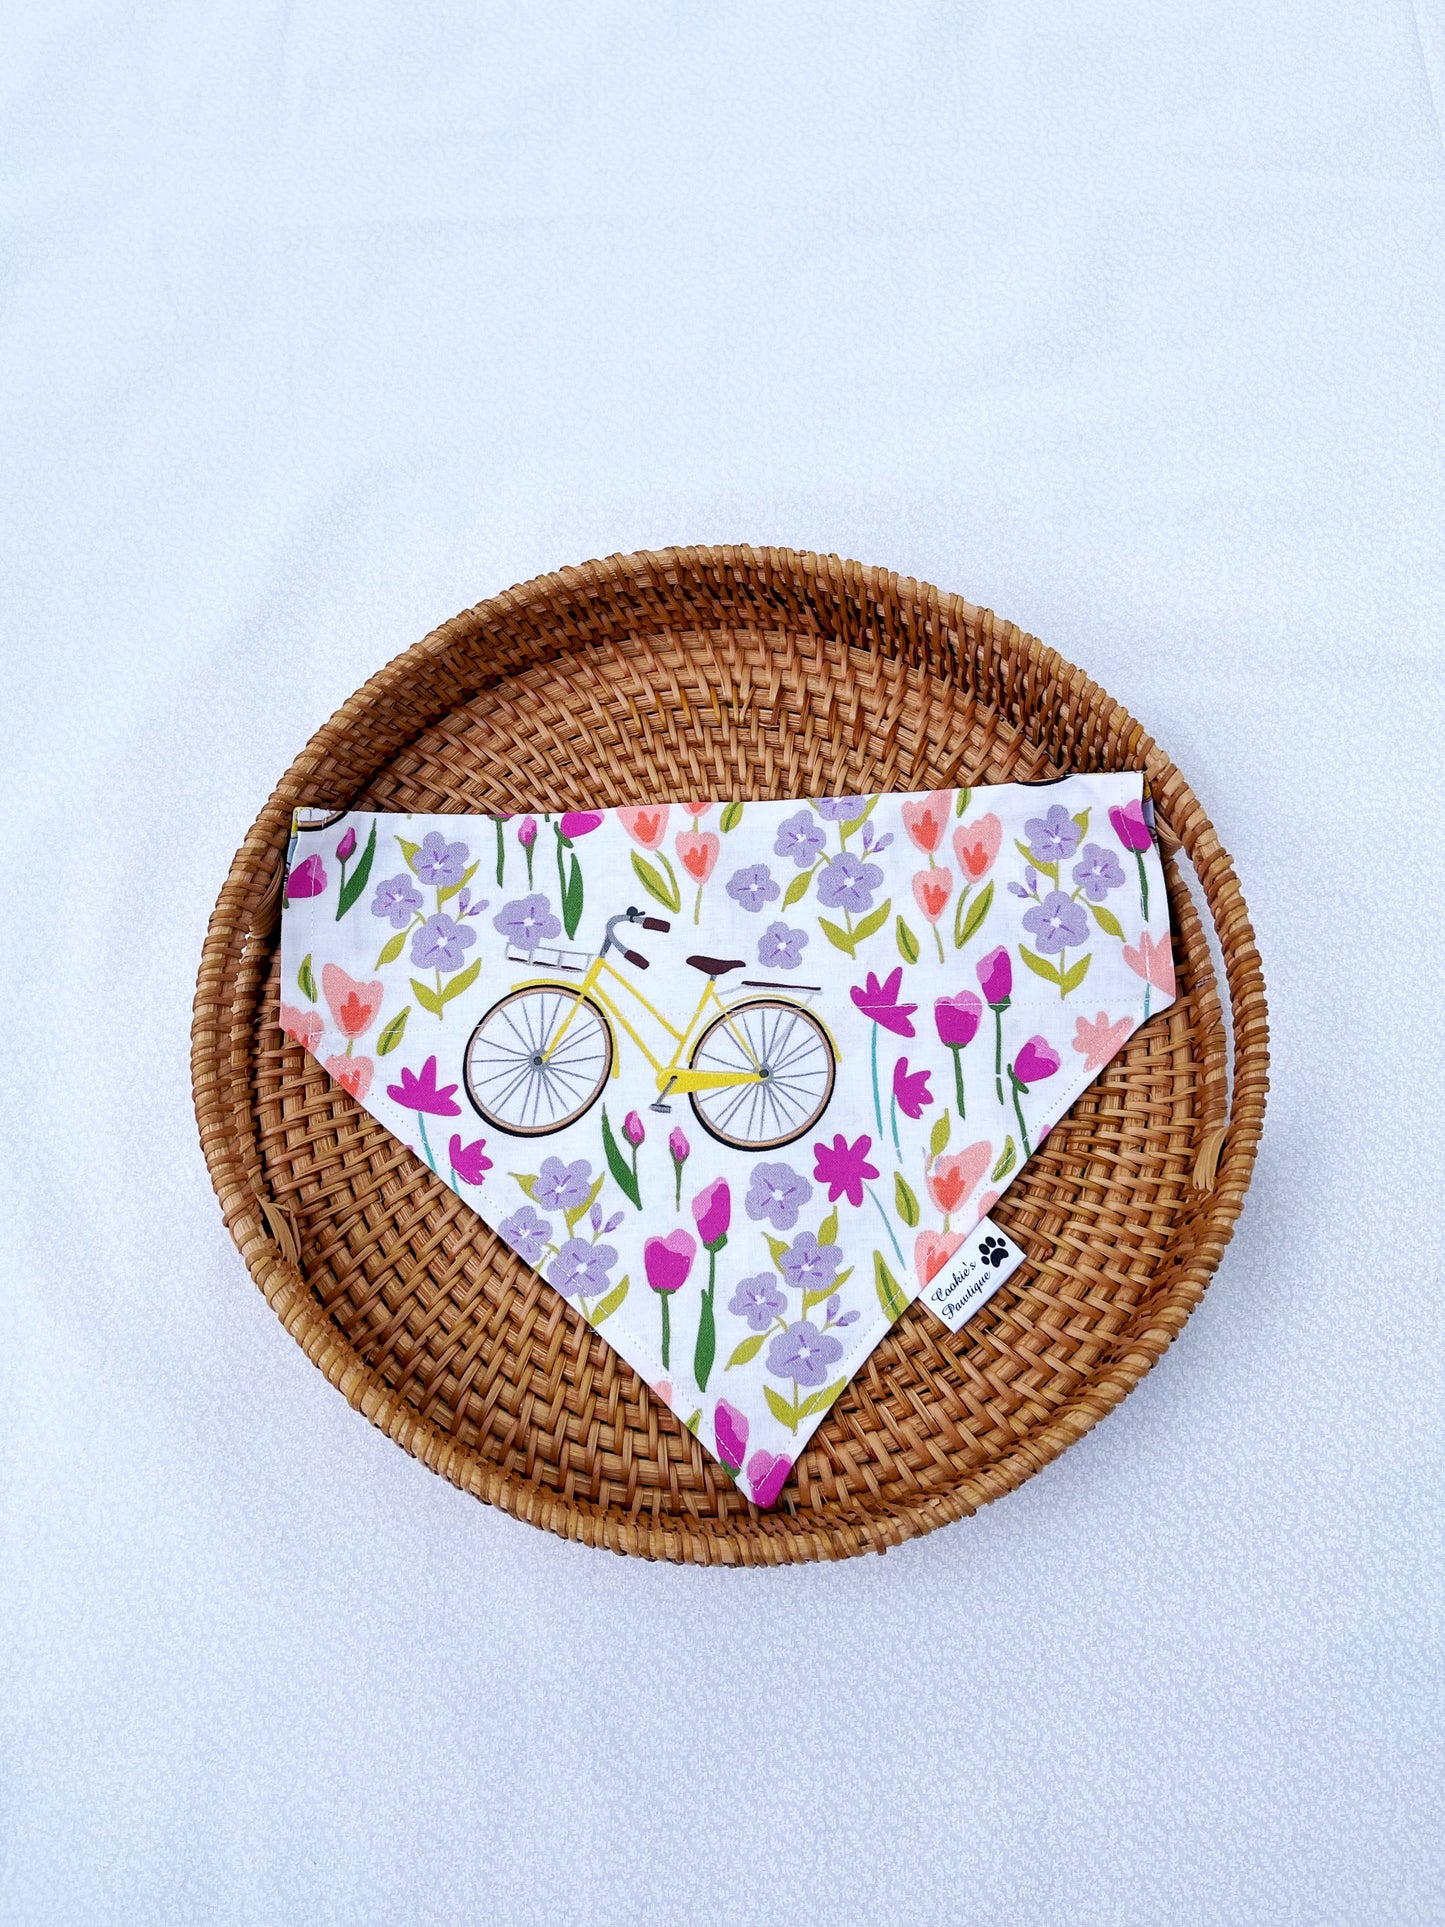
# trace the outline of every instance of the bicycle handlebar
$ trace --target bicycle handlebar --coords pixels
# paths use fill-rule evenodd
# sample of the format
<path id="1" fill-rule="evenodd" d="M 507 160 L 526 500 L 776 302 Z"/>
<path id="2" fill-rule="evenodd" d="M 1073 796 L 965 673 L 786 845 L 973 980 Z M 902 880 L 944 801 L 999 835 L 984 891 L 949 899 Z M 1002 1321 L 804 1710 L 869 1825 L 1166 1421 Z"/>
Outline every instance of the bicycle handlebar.
<path id="1" fill-rule="evenodd" d="M 622 947 L 622 955 L 630 963 L 640 969 L 646 969 L 650 967 L 650 960 L 638 953 Z"/>
<path id="2" fill-rule="evenodd" d="M 643 929 L 665 933 L 670 931 L 671 927 L 670 921 L 645 915 L 641 920 Z"/>

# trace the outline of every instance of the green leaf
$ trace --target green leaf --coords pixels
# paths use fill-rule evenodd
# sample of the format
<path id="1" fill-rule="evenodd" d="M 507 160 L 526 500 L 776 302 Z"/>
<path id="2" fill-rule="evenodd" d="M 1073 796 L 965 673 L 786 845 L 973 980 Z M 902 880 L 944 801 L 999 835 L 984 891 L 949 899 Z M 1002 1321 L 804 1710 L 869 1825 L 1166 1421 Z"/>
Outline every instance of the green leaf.
<path id="1" fill-rule="evenodd" d="M 891 897 L 863 918 L 854 926 L 853 939 L 855 945 L 870 937 L 883 927 L 891 909 Z"/>
<path id="2" fill-rule="evenodd" d="M 917 963 L 920 953 L 920 949 L 918 940 L 901 914 L 896 917 L 896 939 L 898 950 L 906 962 L 911 965 Z"/>
<path id="3" fill-rule="evenodd" d="M 686 1429 L 695 1436 L 700 1436 L 701 1409 L 697 1408 L 690 1416 L 686 1422 Z"/>
<path id="4" fill-rule="evenodd" d="M 1072 821 L 1078 826 L 1081 841 L 1087 834 L 1090 817 L 1089 807 L 1073 815 Z"/>
<path id="5" fill-rule="evenodd" d="M 774 1416 L 791 1430 L 796 1431 L 798 1419 L 798 1411 L 791 1402 L 783 1399 L 772 1386 L 764 1384 L 764 1389 L 767 1402 Z"/>
<path id="6" fill-rule="evenodd" d="M 1061 992 L 1065 997 L 1082 983 L 1092 960 L 1092 952 L 1081 958 L 1067 970 L 1061 981 Z"/>
<path id="7" fill-rule="evenodd" d="M 786 909 L 792 906 L 805 896 L 812 881 L 814 871 L 810 869 L 801 872 L 792 879 L 785 892 L 782 901 L 782 907 Z"/>
<path id="8" fill-rule="evenodd" d="M 602 1133 L 604 1150 L 612 1176 L 635 1209 L 641 1210 L 641 1202 L 637 1180 L 631 1165 L 617 1142 L 604 1104 L 602 1111 Z"/>
<path id="9" fill-rule="evenodd" d="M 478 977 L 481 967 L 481 961 L 479 957 L 463 970 L 446 982 L 440 994 L 439 1003 L 444 1004 L 464 993 Z"/>
<path id="10" fill-rule="evenodd" d="M 741 801 L 733 801 L 726 805 L 721 815 L 720 822 L 720 828 L 723 833 L 727 833 L 734 829 L 742 821 L 744 806 Z"/>
<path id="11" fill-rule="evenodd" d="M 820 1225 L 818 1233 L 818 1242 L 820 1246 L 835 1244 L 837 1239 L 838 1227 L 838 1214 L 835 1207 L 825 1218 Z"/>
<path id="12" fill-rule="evenodd" d="M 827 1410 L 845 1388 L 847 1380 L 843 1379 L 812 1394 L 799 1405 L 798 1412 L 799 1420 Z"/>
<path id="13" fill-rule="evenodd" d="M 990 1184 L 997 1184 L 1009 1175 L 1015 1167 L 1017 1156 L 1016 1146 L 1013 1137 L 1009 1133 L 1001 1154 L 990 1174 Z"/>
<path id="14" fill-rule="evenodd" d="M 916 1228 L 920 1219 L 919 1203 L 916 1195 L 900 1173 L 895 1173 L 895 1207 L 900 1218 L 910 1228 Z"/>
<path id="15" fill-rule="evenodd" d="M 1042 978 L 1056 984 L 1061 982 L 1059 970 L 1056 966 L 1049 963 L 1022 944 L 1018 946 L 1020 957 L 1030 969 Z"/>
<path id="16" fill-rule="evenodd" d="M 536 1203 L 536 1196 L 535 1187 L 538 1181 L 538 1174 L 508 1173 L 518 1184 L 528 1198 Z"/>
<path id="17" fill-rule="evenodd" d="M 821 916 L 818 920 L 820 927 L 831 943 L 851 957 L 855 956 L 854 940 L 844 929 Z"/>
<path id="18" fill-rule="evenodd" d="M 593 1183 L 586 1198 L 577 1206 L 563 1213 L 569 1234 L 575 1231 L 576 1225 L 589 1211 L 596 1201 L 605 1180 L 603 1174 L 599 1174 Z"/>
<path id="19" fill-rule="evenodd" d="M 1035 858 L 1027 844 L 1015 839 L 1016 848 L 1030 866 L 1040 873 L 1046 876 L 1057 885 L 1058 879 L 1058 866 Z"/>
<path id="20" fill-rule="evenodd" d="M 955 916 L 955 947 L 962 948 L 977 934 L 988 916 L 994 898 L 994 882 L 990 880 L 965 913 L 962 899 Z"/>
<path id="21" fill-rule="evenodd" d="M 598 1326 L 613 1314 L 623 1303 L 628 1293 L 630 1280 L 628 1276 L 624 1276 L 616 1287 L 605 1296 L 594 1308 L 590 1321 L 594 1327 Z"/>
<path id="22" fill-rule="evenodd" d="M 1111 936 L 1123 940 L 1125 933 L 1118 920 L 1110 910 L 1103 906 L 1090 904 L 1089 909 L 1099 927 Z"/>
<path id="23" fill-rule="evenodd" d="M 409 868 L 415 873 L 415 860 L 420 848 L 419 844 L 397 836 L 396 841 Z"/>
<path id="24" fill-rule="evenodd" d="M 823 1289 L 805 1292 L 803 1299 L 803 1316 L 806 1317 L 811 1310 L 818 1305 L 824 1303 L 833 1296 L 837 1288 L 836 1284 L 830 1284 Z"/>
<path id="25" fill-rule="evenodd" d="M 957 818 L 962 818 L 968 808 L 972 793 L 971 787 L 963 787 L 958 790 L 955 805 L 955 814 Z"/>
<path id="26" fill-rule="evenodd" d="M 569 940 L 575 936 L 582 915 L 584 900 L 583 878 L 578 859 L 574 853 L 570 858 L 570 867 L 562 903 L 564 927 Z"/>
<path id="27" fill-rule="evenodd" d="M 340 890 L 336 915 L 338 920 L 352 908 L 365 888 L 370 874 L 375 854 L 377 835 L 377 826 L 374 820 L 362 855 L 353 871 L 343 882 Z"/>
<path id="28" fill-rule="evenodd" d="M 304 997 L 313 1002 L 317 1001 L 317 988 L 312 968 L 312 954 L 308 953 L 303 959 L 297 978 L 298 986 Z"/>
<path id="29" fill-rule="evenodd" d="M 951 1111 L 944 1109 L 934 1123 L 930 1137 L 930 1158 L 937 1158 L 946 1148 L 950 1139 L 951 1127 Z"/>
<path id="30" fill-rule="evenodd" d="M 750 1336 L 739 1343 L 728 1360 L 724 1370 L 750 1362 L 755 1357 L 762 1347 L 769 1334 L 765 1331 Z"/>
<path id="31" fill-rule="evenodd" d="M 414 977 L 411 981 L 413 991 L 422 1007 L 440 1019 L 443 1015 L 443 1004 L 437 993 Z"/>
<path id="32" fill-rule="evenodd" d="M 768 1234 L 764 1235 L 775 1265 L 781 1267 L 782 1261 L 790 1247 L 782 1241 Z"/>
<path id="33" fill-rule="evenodd" d="M 378 1056 L 386 1056 L 398 1047 L 404 1034 L 410 1011 L 409 1004 L 389 1021 L 380 1032 L 376 1047 Z"/>
<path id="34" fill-rule="evenodd" d="M 441 888 L 438 892 L 438 906 L 442 905 L 460 893 L 470 881 L 479 866 L 478 862 L 473 862 L 465 871 L 457 883 Z"/>
<path id="35" fill-rule="evenodd" d="M 658 869 L 644 860 L 635 850 L 631 857 L 633 870 L 646 891 L 666 908 L 676 914 L 680 909 L 680 896 Z"/>
<path id="36" fill-rule="evenodd" d="M 896 1322 L 907 1306 L 907 1300 L 900 1286 L 889 1270 L 880 1253 L 874 1251 L 875 1287 L 880 1305 L 890 1322 Z"/>
<path id="37" fill-rule="evenodd" d="M 407 932 L 404 928 L 388 940 L 379 953 L 375 967 L 380 968 L 393 962 L 400 955 L 405 943 Z"/>

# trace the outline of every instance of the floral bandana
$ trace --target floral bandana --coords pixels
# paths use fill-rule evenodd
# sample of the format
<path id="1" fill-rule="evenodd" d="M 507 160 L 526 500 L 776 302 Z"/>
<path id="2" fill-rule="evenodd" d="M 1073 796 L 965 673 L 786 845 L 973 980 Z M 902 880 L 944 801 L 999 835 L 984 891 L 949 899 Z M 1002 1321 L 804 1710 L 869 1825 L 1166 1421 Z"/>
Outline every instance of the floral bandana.
<path id="1" fill-rule="evenodd" d="M 940 1272 L 1064 1112 L 1137 1027 L 1175 996 L 1167 901 L 1141 774 L 1075 775 L 1049 785 L 723 805 L 701 801 L 501 818 L 296 811 L 284 895 L 281 1026 L 615 1346 L 760 1507 L 774 1504 L 806 1439 L 908 1303 Z"/>

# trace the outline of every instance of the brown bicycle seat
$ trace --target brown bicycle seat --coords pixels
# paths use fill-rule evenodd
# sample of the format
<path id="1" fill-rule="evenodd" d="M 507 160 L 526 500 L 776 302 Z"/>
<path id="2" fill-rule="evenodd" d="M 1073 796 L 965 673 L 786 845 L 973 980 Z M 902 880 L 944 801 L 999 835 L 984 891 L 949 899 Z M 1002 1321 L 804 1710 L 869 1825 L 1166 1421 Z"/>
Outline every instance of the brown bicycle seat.
<path id="1" fill-rule="evenodd" d="M 744 966 L 745 960 L 737 959 L 725 960 L 702 955 L 691 955 L 685 959 L 687 964 L 714 979 L 724 974 Z"/>

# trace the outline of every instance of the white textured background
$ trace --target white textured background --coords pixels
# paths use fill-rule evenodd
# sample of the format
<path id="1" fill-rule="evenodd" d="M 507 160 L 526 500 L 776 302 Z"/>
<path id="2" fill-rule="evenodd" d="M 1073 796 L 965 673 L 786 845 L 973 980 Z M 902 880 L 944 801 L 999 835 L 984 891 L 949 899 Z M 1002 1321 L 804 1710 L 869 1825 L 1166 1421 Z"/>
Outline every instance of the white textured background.
<path id="1" fill-rule="evenodd" d="M 88 4 L 11 0 L 0 67 L 0 697 L 5 715 L 0 1094 L 0 1919 L 18 1922 L 1124 1923 L 1429 1921 L 1445 1917 L 1441 1726 L 1441 741 L 1445 587 L 1445 14 L 1439 0 L 862 5 Z M 356 684 L 445 616 L 518 578 L 614 549 L 733 538 L 834 550 L 937 580 L 1032 627 L 1129 704 L 1185 769 L 1239 863 L 1272 989 L 1274 1093 L 1255 1189 L 1216 1283 L 1177 1347 L 1117 1415 L 1014 1498 L 887 1558 L 759 1576 L 659 1569 L 568 1546 L 459 1497 L 353 1415 L 280 1330 L 224 1234 L 195 1141 L 186 1070 L 189 1004 L 204 923 L 237 842 L 287 761 Z"/>

